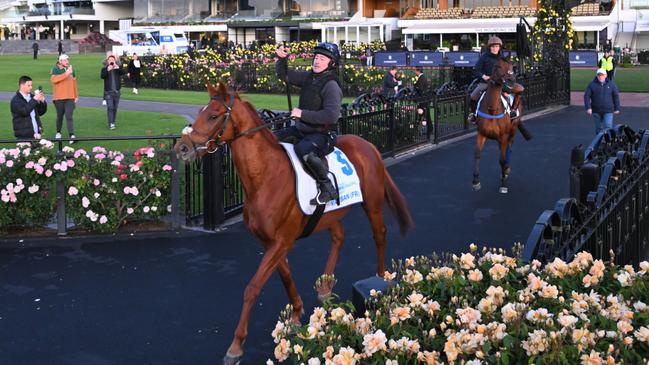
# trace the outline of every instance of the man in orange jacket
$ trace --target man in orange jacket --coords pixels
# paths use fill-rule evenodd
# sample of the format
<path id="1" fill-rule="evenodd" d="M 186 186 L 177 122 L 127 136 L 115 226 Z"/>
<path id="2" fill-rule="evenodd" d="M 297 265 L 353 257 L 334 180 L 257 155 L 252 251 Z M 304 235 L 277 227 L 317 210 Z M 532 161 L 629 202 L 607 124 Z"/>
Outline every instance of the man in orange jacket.
<path id="1" fill-rule="evenodd" d="M 56 122 L 56 128 L 57 132 L 55 138 L 60 140 L 63 117 L 65 115 L 68 131 L 71 139 L 75 139 L 73 120 L 73 113 L 78 97 L 77 81 L 75 72 L 70 64 L 68 55 L 61 54 L 56 65 L 52 70 L 50 79 L 52 84 L 52 99 L 57 113 Z"/>

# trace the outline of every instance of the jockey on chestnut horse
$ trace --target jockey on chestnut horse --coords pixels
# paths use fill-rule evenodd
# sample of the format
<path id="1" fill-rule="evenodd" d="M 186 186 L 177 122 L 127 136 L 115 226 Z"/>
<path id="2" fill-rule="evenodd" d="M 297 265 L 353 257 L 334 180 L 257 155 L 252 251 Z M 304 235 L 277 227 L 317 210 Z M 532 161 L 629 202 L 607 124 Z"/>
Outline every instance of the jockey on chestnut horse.
<path id="1" fill-rule="evenodd" d="M 246 226 L 259 240 L 266 251 L 256 272 L 244 291 L 241 315 L 231 343 L 223 360 L 224 365 L 240 364 L 244 351 L 243 345 L 247 336 L 251 312 L 263 287 L 272 274 L 277 271 L 285 288 L 292 306 L 292 320 L 298 323 L 303 312 L 303 304 L 290 271 L 287 255 L 309 223 L 311 216 L 304 213 L 297 199 L 296 172 L 283 145 L 261 119 L 253 106 L 220 82 L 216 87 L 208 84 L 210 101 L 198 114 L 193 124 L 184 129 L 181 139 L 174 148 L 179 158 L 186 162 L 216 151 L 224 144 L 229 145 L 235 167 L 245 193 L 243 216 Z M 336 197 L 337 193 L 327 176 L 328 172 L 320 159 L 336 145 L 344 154 L 348 163 L 346 171 L 357 173 L 362 197 L 362 206 L 370 223 L 377 252 L 377 275 L 382 276 L 385 269 L 386 228 L 382 212 L 386 205 L 396 218 L 403 236 L 414 226 L 406 201 L 386 169 L 381 155 L 374 145 L 355 135 L 335 136 L 335 127 L 340 109 L 340 88 L 333 75 L 326 75 L 336 60 L 334 47 L 320 44 L 316 49 L 312 71 L 305 73 L 288 72 L 288 80 L 303 87 L 301 98 L 314 99 L 300 101 L 300 107 L 291 111 L 291 115 L 299 119 L 295 127 L 279 135 L 283 138 L 294 137 L 296 153 L 318 180 L 319 192 L 312 204 L 319 206 Z M 346 206 L 324 213 L 313 231 L 329 230 L 331 238 L 331 250 L 324 269 L 324 275 L 332 275 L 344 240 L 345 232 L 341 219 L 350 211 L 352 206 Z M 320 298 L 332 293 L 333 285 L 332 281 L 324 281 L 317 288 Z M 277 51 L 281 63 L 287 52 L 282 48 Z"/>
<path id="2" fill-rule="evenodd" d="M 492 72 L 497 60 L 501 57 L 501 53 L 503 42 L 499 37 L 491 36 L 488 42 L 489 51 L 484 53 L 476 64 L 473 73 L 474 77 L 481 80 L 471 94 L 471 101 L 469 119 L 471 123 L 476 123 L 476 108 L 478 100 L 487 89 Z M 520 95 L 524 90 L 522 85 L 516 83 L 510 88 L 506 85 L 503 86 L 503 92 L 510 103 L 511 109 L 510 116 L 512 119 L 520 117 L 520 108 L 521 100 Z M 510 99 L 509 94 L 515 95 L 513 103 Z"/>

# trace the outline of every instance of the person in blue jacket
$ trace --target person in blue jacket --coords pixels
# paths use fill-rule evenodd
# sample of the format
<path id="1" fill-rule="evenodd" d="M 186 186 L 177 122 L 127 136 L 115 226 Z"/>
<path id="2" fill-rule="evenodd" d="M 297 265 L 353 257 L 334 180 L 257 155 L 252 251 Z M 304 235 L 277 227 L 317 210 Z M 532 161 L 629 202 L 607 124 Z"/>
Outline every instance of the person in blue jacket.
<path id="1" fill-rule="evenodd" d="M 584 103 L 587 115 L 592 115 L 594 120 L 596 133 L 599 133 L 603 128 L 613 128 L 613 115 L 620 113 L 619 91 L 617 85 L 611 80 L 607 78 L 607 71 L 601 68 L 597 70 L 595 79 L 591 81 L 585 91 L 584 98 Z"/>

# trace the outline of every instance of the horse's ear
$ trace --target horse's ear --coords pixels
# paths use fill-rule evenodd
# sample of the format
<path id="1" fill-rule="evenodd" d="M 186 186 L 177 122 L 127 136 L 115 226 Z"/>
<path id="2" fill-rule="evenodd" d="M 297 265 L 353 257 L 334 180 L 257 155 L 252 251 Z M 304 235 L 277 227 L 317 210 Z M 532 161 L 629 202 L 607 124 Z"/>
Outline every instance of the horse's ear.
<path id="1" fill-rule="evenodd" d="M 209 94 L 211 98 L 217 95 L 218 92 L 216 88 L 208 81 L 206 83 Z"/>
<path id="2" fill-rule="evenodd" d="M 228 90 L 226 84 L 221 80 L 220 79 L 216 88 L 217 92 L 218 93 L 216 94 L 221 96 L 223 100 L 225 100 L 228 94 Z"/>

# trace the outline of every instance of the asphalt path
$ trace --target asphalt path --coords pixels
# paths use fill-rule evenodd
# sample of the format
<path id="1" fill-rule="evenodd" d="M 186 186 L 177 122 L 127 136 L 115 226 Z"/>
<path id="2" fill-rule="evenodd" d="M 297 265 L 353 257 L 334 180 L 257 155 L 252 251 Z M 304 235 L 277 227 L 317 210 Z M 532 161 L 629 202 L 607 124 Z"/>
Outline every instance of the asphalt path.
<path id="1" fill-rule="evenodd" d="M 77 364 L 81 365 L 134 364 L 219 364 L 230 342 L 238 320 L 244 287 L 255 271 L 263 253 L 260 245 L 239 222 L 217 233 L 183 232 L 164 234 L 57 239 L 29 239 L 4 241 L 0 246 L 0 364 Z M 526 122 L 535 139 L 527 142 L 518 136 L 513 151 L 509 195 L 498 194 L 499 172 L 497 146 L 492 142 L 487 143 L 482 160 L 482 191 L 471 191 L 474 138 L 450 143 L 392 165 L 389 171 L 409 202 L 417 227 L 406 239 L 399 238 L 396 223 L 388 216 L 387 260 L 444 251 L 464 252 L 470 243 L 507 248 L 516 242 L 525 242 L 535 221 L 543 210 L 552 208 L 557 200 L 569 194 L 568 172 L 571 148 L 579 144 L 587 145 L 594 135 L 594 126 L 581 107 L 571 107 Z M 369 226 L 362 209 L 356 207 L 344 220 L 347 235 L 336 270 L 338 281 L 335 291 L 344 299 L 350 299 L 352 282 L 373 275 L 376 269 L 375 251 Z M 274 346 L 270 335 L 280 311 L 288 302 L 279 278 L 275 273 L 264 288 L 253 312 L 243 364 L 264 364 L 272 355 Z M 320 233 L 299 242 L 289 256 L 289 262 L 308 315 L 316 304 L 314 281 L 322 273 L 329 248 L 328 234 Z M 649 128 L 645 108 L 625 108 L 616 121 L 626 123 L 636 130 Z"/>
<path id="2" fill-rule="evenodd" d="M 174 114 L 180 115 L 192 123 L 199 110 L 203 106 L 199 105 L 146 101 L 140 101 L 121 99 L 119 103 L 119 109 L 122 110 L 152 112 Z M 90 97 L 80 97 L 77 106 L 82 107 L 101 108 L 105 108 L 102 104 L 102 98 Z M 0 92 L 0 100 L 9 102 L 16 92 Z M 128 88 L 124 88 L 121 93 L 130 92 Z M 51 95 L 46 95 L 46 100 L 51 101 Z"/>

